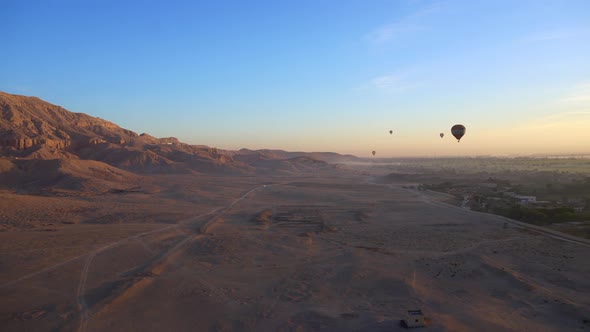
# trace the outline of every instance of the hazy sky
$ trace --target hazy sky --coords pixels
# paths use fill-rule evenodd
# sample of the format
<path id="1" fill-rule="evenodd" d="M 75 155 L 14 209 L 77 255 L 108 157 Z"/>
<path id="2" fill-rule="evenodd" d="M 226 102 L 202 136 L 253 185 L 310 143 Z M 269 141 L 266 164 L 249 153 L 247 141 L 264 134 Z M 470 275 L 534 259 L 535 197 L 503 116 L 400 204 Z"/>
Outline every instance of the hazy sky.
<path id="1" fill-rule="evenodd" d="M 494 0 L 485 1 L 357 0 L 228 1 L 2 0 L 0 14 L 2 45 L 0 49 L 0 91 L 36 96 L 76 112 L 82 112 L 108 119 L 124 127 L 158 136 L 175 136 L 185 142 L 227 148 L 276 148 L 311 151 L 333 151 L 367 156 L 375 149 L 379 156 L 563 153 L 590 153 L 590 1 Z M 460 144 L 451 139 L 450 126 L 462 122 L 468 130 Z M 440 131 L 448 135 L 440 140 Z"/>

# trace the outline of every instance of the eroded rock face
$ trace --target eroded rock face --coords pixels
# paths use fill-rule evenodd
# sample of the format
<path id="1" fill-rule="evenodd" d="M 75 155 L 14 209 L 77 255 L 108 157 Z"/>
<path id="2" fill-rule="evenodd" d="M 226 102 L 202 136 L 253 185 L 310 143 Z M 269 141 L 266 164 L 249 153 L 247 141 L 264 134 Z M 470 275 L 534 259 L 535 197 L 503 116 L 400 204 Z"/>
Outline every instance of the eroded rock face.
<path id="1" fill-rule="evenodd" d="M 114 144 L 122 145 L 139 136 L 134 132 L 122 128 L 108 121 L 81 113 L 73 113 L 59 106 L 48 103 L 38 98 L 14 95 L 0 92 L 0 146 L 20 150 L 28 149 L 32 147 L 45 146 L 57 149 L 73 149 L 108 142 Z"/>
<path id="2" fill-rule="evenodd" d="M 180 144 L 180 141 L 175 137 L 167 137 L 163 138 L 160 138 L 158 139 L 159 143 L 164 144 Z"/>
<path id="3" fill-rule="evenodd" d="M 9 138 L 0 140 L 0 146 L 11 147 L 20 150 L 24 150 L 36 146 L 47 146 L 53 148 L 60 149 L 64 149 L 68 147 L 72 142 L 68 140 L 56 140 L 44 138 Z"/>

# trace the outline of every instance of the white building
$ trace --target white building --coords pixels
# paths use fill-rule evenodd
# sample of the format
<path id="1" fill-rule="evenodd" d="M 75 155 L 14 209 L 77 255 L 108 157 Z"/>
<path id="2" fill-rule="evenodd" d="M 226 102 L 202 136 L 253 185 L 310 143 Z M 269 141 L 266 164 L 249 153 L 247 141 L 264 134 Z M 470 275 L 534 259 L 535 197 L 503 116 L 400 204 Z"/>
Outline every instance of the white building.
<path id="1" fill-rule="evenodd" d="M 519 204 L 524 205 L 533 204 L 537 202 L 536 197 L 537 196 L 531 196 L 519 195 L 515 193 L 511 192 L 506 192 L 505 195 L 514 198 L 519 201 Z"/>

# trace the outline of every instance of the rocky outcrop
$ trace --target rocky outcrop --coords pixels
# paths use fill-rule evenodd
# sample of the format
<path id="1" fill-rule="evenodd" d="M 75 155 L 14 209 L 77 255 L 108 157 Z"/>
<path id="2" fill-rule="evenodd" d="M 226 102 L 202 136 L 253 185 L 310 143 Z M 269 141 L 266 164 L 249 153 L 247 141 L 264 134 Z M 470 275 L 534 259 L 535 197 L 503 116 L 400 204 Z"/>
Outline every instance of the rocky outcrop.
<path id="1" fill-rule="evenodd" d="M 159 138 L 158 140 L 160 144 L 181 144 L 180 142 L 177 138 L 173 137 L 167 137 L 163 138 Z"/>
<path id="2" fill-rule="evenodd" d="M 107 142 L 103 139 L 98 137 L 93 137 L 88 140 L 88 144 L 93 145 L 104 143 L 106 143 Z"/>
<path id="3" fill-rule="evenodd" d="M 122 128 L 111 122 L 85 114 L 70 112 L 59 106 L 48 103 L 38 98 L 14 95 L 0 92 L 0 147 L 18 150 L 24 150 L 34 147 L 46 146 L 50 148 L 67 150 L 72 153 L 77 148 L 109 142 L 113 144 L 124 145 L 139 136 L 135 132 Z"/>
<path id="4" fill-rule="evenodd" d="M 70 140 L 58 140 L 43 138 L 5 138 L 0 140 L 0 146 L 13 148 L 19 150 L 24 150 L 32 147 L 39 146 L 45 146 L 58 149 L 65 149 L 72 144 Z"/>

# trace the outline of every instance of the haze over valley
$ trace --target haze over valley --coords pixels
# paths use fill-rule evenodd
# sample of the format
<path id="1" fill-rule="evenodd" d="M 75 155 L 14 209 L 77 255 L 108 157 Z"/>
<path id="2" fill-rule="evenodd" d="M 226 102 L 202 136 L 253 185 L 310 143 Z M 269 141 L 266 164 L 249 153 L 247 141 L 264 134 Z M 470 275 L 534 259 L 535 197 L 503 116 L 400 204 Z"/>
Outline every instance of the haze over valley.
<path id="1" fill-rule="evenodd" d="M 290 331 L 576 331 L 590 330 L 590 66 L 590 3 L 586 1 L 466 1 L 462 0 L 278 1 L 31 1 L 3 2 L 0 19 L 3 42 L 0 71 L 0 331 L 146 332 L 151 331 Z"/>
<path id="2" fill-rule="evenodd" d="M 488 330 L 554 330 L 586 328 L 589 315 L 588 253 L 590 241 L 530 227 L 515 221 L 462 208 L 455 197 L 417 189 L 421 181 L 442 176 L 436 170 L 475 162 L 468 159 L 442 160 L 368 160 L 348 155 L 260 150 L 231 151 L 185 144 L 174 138 L 156 138 L 147 134 L 138 134 L 101 119 L 69 111 L 36 98 L 2 94 L 2 168 L 0 244 L 2 329 L 6 331 L 39 330 L 91 331 L 170 330 L 269 330 L 396 331 L 407 310 L 420 307 L 426 314 L 429 330 L 444 331 L 470 330 L 473 325 Z M 586 158 L 575 171 L 584 177 L 590 169 Z M 510 168 L 525 164 L 521 160 L 497 160 Z M 493 177 L 503 171 L 481 168 Z"/>

